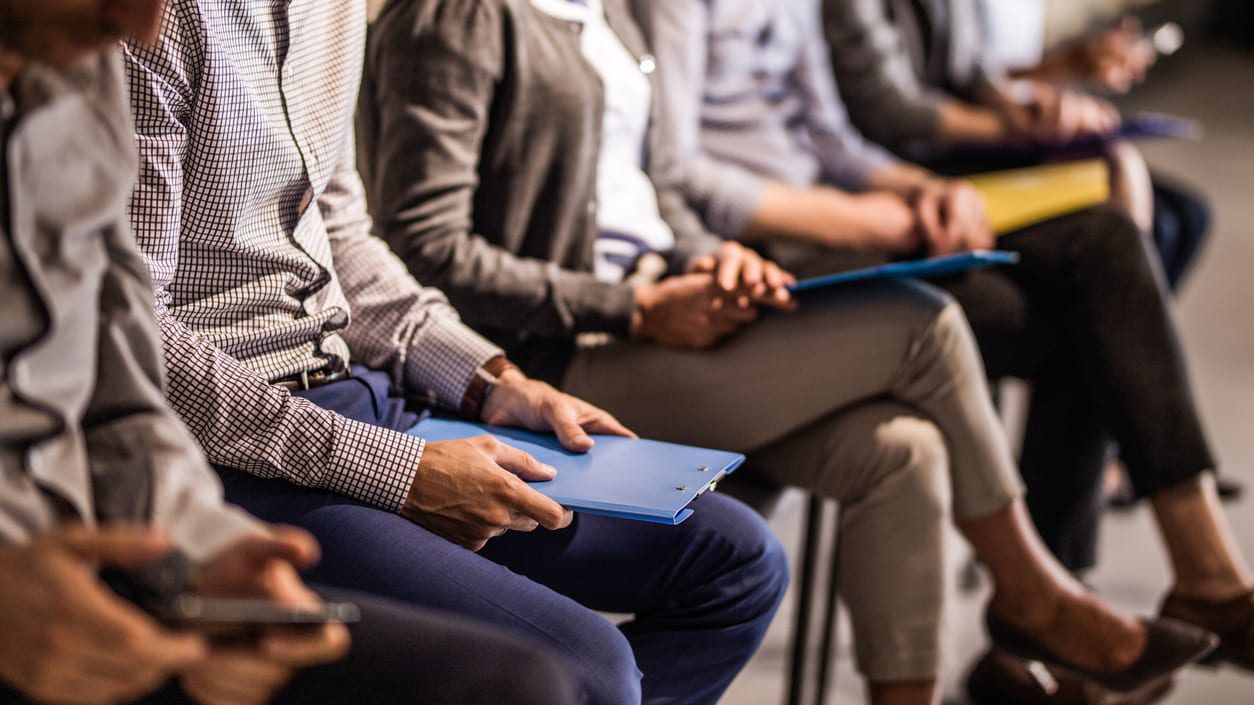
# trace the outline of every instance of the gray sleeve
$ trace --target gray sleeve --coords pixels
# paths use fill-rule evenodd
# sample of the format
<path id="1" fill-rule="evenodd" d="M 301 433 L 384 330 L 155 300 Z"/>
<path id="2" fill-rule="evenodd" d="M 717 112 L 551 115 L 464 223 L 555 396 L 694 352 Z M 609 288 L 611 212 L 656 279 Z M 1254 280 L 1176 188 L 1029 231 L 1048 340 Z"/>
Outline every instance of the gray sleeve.
<path id="1" fill-rule="evenodd" d="M 702 215 L 709 228 L 723 237 L 734 238 L 746 228 L 758 206 L 766 179 L 741 166 L 718 159 L 703 149 L 700 138 L 703 89 L 705 81 L 710 23 L 707 0 L 633 0 L 632 8 L 651 46 L 658 65 L 659 134 L 663 137 L 651 165 L 652 175 L 661 188 L 675 187 Z"/>
<path id="2" fill-rule="evenodd" d="M 823 24 L 836 81 L 844 98 L 853 122 L 867 137 L 878 143 L 894 148 L 911 141 L 932 141 L 937 134 L 943 93 L 923 84 L 915 70 L 903 34 L 887 15 L 886 0 L 823 0 Z"/>
<path id="3" fill-rule="evenodd" d="M 532 334 L 566 338 L 582 331 L 626 332 L 634 306 L 633 292 L 627 285 L 599 281 L 590 273 L 570 271 L 544 260 L 517 256 L 472 231 L 478 162 L 504 58 L 503 22 L 497 2 L 441 2 L 430 17 L 417 18 L 418 11 L 431 3 L 409 3 L 386 10 L 372 28 L 361 117 L 367 181 L 379 231 L 419 280 L 444 291 L 471 325 L 511 329 L 523 324 Z"/>
<path id="4" fill-rule="evenodd" d="M 150 514 L 153 524 L 167 533 L 172 543 L 197 561 L 207 559 L 246 535 L 265 531 L 261 524 L 240 510 L 225 504 L 218 478 L 209 467 L 197 443 L 167 404 L 163 394 L 162 347 L 152 314 L 152 293 L 145 267 L 124 224 L 105 230 L 110 264 L 101 283 L 96 386 L 83 421 L 88 458 L 94 477 L 113 477 L 114 481 L 94 483 L 98 508 L 126 506 L 126 498 L 105 499 L 102 494 L 127 491 L 134 486 L 124 480 L 130 473 L 147 472 L 151 478 Z M 100 516 L 102 522 L 126 517 Z"/>
<path id="5" fill-rule="evenodd" d="M 808 131 L 823 170 L 824 180 L 839 187 L 855 191 L 863 189 L 871 175 L 893 163 L 895 159 L 884 149 L 867 141 L 851 122 L 833 76 L 826 45 L 816 16 L 807 26 L 807 32 L 796 72 L 797 86 L 805 93 L 809 108 L 807 112 Z"/>

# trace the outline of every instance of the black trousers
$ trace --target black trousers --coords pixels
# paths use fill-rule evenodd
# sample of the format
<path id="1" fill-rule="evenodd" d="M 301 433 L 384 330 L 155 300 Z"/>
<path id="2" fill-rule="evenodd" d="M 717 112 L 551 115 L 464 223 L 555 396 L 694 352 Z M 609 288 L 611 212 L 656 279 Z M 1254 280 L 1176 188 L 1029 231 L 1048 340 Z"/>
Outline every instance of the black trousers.
<path id="1" fill-rule="evenodd" d="M 302 670 L 273 700 L 274 705 L 496 705 L 503 703 L 530 705 L 572 705 L 577 702 L 574 685 L 557 660 L 537 644 L 476 623 L 358 593 L 317 588 L 325 600 L 355 602 L 362 610 L 362 622 L 350 626 L 353 644 L 349 655 L 338 663 Z M 173 683 L 140 701 L 136 705 L 192 705 L 193 701 Z M 0 684 L 0 704 L 29 705 L 27 701 Z"/>
<path id="2" fill-rule="evenodd" d="M 1149 239 L 1120 211 L 1103 205 L 1003 236 L 997 246 L 1022 254 L 1017 266 L 979 270 L 934 282 L 964 305 L 992 379 L 1012 376 L 1030 381 L 1033 391 L 1021 461 L 1029 508 L 1043 539 L 1068 568 L 1079 571 L 1095 562 L 1095 533 L 1101 506 L 1101 475 L 1112 439 L 1118 443 L 1137 494 L 1148 497 L 1216 466 L 1196 408 L 1170 306 L 1168 285 Z M 804 276 L 869 264 L 867 255 L 800 255 L 794 250 L 780 253 L 785 263 Z"/>

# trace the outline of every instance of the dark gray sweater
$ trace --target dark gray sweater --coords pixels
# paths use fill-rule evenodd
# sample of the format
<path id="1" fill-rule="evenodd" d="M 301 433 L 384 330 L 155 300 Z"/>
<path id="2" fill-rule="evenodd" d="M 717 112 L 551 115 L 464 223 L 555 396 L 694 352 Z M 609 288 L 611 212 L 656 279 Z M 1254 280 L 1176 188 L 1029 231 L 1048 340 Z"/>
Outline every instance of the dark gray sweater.
<path id="1" fill-rule="evenodd" d="M 633 293 L 627 284 L 599 282 L 592 273 L 596 223 L 596 179 L 603 105 L 601 80 L 580 54 L 578 26 L 537 11 L 528 0 L 391 0 L 371 27 L 359 113 L 360 156 L 376 228 L 422 283 L 443 289 L 466 322 L 499 344 L 530 373 L 554 380 L 561 376 L 578 332 L 626 333 L 633 308 Z M 678 246 L 669 259 L 677 270 L 693 255 L 715 249 L 721 240 L 707 232 L 676 191 L 659 191 L 660 213 L 674 232 Z M 644 59 L 644 42 L 620 0 L 605 1 L 608 20 L 630 51 Z"/>

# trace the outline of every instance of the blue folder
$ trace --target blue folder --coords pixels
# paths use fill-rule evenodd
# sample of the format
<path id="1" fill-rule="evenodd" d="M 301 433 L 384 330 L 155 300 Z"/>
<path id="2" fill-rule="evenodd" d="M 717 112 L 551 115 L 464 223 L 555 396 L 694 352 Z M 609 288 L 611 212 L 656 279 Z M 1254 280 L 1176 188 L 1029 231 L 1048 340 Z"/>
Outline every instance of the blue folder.
<path id="1" fill-rule="evenodd" d="M 935 277 L 959 273 L 974 268 L 1019 262 L 1018 253 L 995 250 L 982 250 L 971 252 L 925 259 L 897 262 L 801 280 L 788 288 L 793 292 L 798 293 L 831 286 L 878 279 L 923 278 Z"/>
<path id="2" fill-rule="evenodd" d="M 532 487 L 565 507 L 582 512 L 674 525 L 681 523 L 693 514 L 690 504 L 703 493 L 714 489 L 717 482 L 737 468 L 746 459 L 741 454 L 648 440 L 600 435 L 594 436 L 595 446 L 589 453 L 580 454 L 564 450 L 554 435 L 439 418 L 427 418 L 407 432 L 430 441 L 453 440 L 489 434 L 557 469 L 557 476 L 551 481 L 529 483 Z"/>

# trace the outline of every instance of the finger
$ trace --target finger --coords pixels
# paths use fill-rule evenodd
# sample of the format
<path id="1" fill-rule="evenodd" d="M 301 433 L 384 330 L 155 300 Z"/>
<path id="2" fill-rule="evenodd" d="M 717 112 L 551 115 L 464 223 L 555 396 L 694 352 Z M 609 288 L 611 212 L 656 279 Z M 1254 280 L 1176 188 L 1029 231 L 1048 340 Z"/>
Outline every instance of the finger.
<path id="1" fill-rule="evenodd" d="M 502 468 L 517 476 L 524 481 L 547 481 L 553 479 L 556 475 L 556 469 L 539 461 L 528 453 L 503 443 L 498 443 L 492 454 L 492 459 Z"/>
<path id="2" fill-rule="evenodd" d="M 269 535 L 257 535 L 244 538 L 233 547 L 246 561 L 255 565 L 261 565 L 273 560 L 282 560 L 299 567 L 306 567 L 318 561 L 319 551 L 316 540 L 304 530 L 289 526 L 274 526 Z"/>
<path id="3" fill-rule="evenodd" d="M 742 265 L 744 258 L 744 250 L 738 246 L 725 246 L 722 250 L 718 268 L 717 279 L 718 286 L 725 291 L 731 291 L 735 289 L 741 276 Z"/>
<path id="4" fill-rule="evenodd" d="M 589 432 L 598 434 L 622 436 L 630 438 L 639 437 L 610 413 L 595 407 L 591 407 L 591 411 L 582 422 L 582 426 Z"/>
<path id="5" fill-rule="evenodd" d="M 727 307 L 721 310 L 712 312 L 709 317 L 711 321 L 730 322 L 736 326 L 756 320 L 758 314 L 758 310 L 756 306 L 750 305 L 746 307 Z"/>
<path id="6" fill-rule="evenodd" d="M 135 527 L 118 526 L 93 529 L 77 525 L 60 530 L 52 540 L 82 560 L 123 568 L 134 568 L 144 566 L 166 555 L 171 549 L 169 542 L 163 537 L 150 529 Z"/>
<path id="7" fill-rule="evenodd" d="M 573 403 L 564 399 L 548 403 L 542 407 L 542 415 L 548 423 L 564 448 L 576 452 L 586 452 L 594 446 L 594 441 L 577 421 L 576 413 Z"/>
<path id="8" fill-rule="evenodd" d="M 512 531 L 524 533 L 529 533 L 537 529 L 539 525 L 537 521 L 528 517 L 515 516 L 511 521 L 507 529 L 503 529 L 499 535 L 503 535 L 507 531 Z"/>
<path id="9" fill-rule="evenodd" d="M 559 504 L 523 483 L 518 489 L 514 503 L 518 512 L 537 521 L 540 525 L 550 530 L 557 530 L 570 524 L 570 517 L 567 511 Z"/>
<path id="10" fill-rule="evenodd" d="M 710 272 L 714 271 L 717 265 L 718 261 L 716 257 L 712 255 L 702 255 L 691 260 L 688 269 L 688 273 L 706 272 Z"/>
<path id="11" fill-rule="evenodd" d="M 923 237 L 933 252 L 943 251 L 945 245 L 944 234 L 939 214 L 939 200 L 933 192 L 929 191 L 920 195 L 915 208 L 916 215 Z"/>
<path id="12" fill-rule="evenodd" d="M 350 642 L 349 632 L 342 623 L 325 624 L 313 634 L 302 633 L 280 630 L 270 630 L 265 636 L 262 643 L 262 653 L 268 658 L 288 667 L 301 668 L 338 661 L 348 653 Z"/>
<path id="13" fill-rule="evenodd" d="M 758 286 L 764 282 L 764 264 L 762 259 L 755 251 L 745 249 L 744 254 L 742 268 L 740 279 L 746 287 L 753 288 Z"/>

